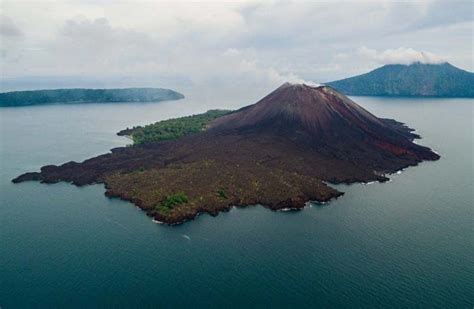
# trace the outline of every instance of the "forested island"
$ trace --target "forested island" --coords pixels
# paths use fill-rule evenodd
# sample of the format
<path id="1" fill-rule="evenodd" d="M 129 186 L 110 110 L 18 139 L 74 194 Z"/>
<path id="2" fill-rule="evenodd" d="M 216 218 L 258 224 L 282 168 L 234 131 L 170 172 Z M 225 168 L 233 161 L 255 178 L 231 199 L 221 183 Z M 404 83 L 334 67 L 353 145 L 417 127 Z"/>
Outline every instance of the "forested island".
<path id="1" fill-rule="evenodd" d="M 227 211 L 233 206 L 262 205 L 273 210 L 301 210 L 309 201 L 326 202 L 343 194 L 326 183 L 350 183 L 388 180 L 388 175 L 408 166 L 413 166 L 424 160 L 438 160 L 439 156 L 428 148 L 412 142 L 417 136 L 410 128 L 395 120 L 379 118 L 370 113 L 345 96 L 328 86 L 314 87 L 302 84 L 292 84 L 286 83 L 256 103 L 233 112 L 216 110 L 202 114 L 162 121 L 148 126 L 122 130 L 119 135 L 130 135 L 134 141 L 133 145 L 114 149 L 109 153 L 92 158 L 80 163 L 72 161 L 59 166 L 49 165 L 42 167 L 40 171 L 26 173 L 13 179 L 14 183 L 32 180 L 45 183 L 70 182 L 79 186 L 104 182 L 107 196 L 120 198 L 134 203 L 155 220 L 169 224 L 177 224 L 194 218 L 201 213 L 216 215 L 221 211 Z"/>
<path id="2" fill-rule="evenodd" d="M 423 64 L 418 62 L 409 65 L 393 64 L 383 66 L 365 74 L 327 83 L 327 85 L 331 86 L 347 95 L 364 96 L 393 96 L 416 97 L 474 97 L 474 73 L 460 69 L 448 63 L 434 64 Z"/>
<path id="3" fill-rule="evenodd" d="M 36 90 L 26 91 L 17 91 L 0 93 L 0 107 L 17 106 L 23 106 L 49 104 L 87 103 L 101 103 L 124 102 L 158 102 L 168 100 L 176 100 L 184 98 L 182 94 L 169 89 L 155 88 L 134 88 L 112 89 L 82 89 L 77 88 L 73 89 Z"/>

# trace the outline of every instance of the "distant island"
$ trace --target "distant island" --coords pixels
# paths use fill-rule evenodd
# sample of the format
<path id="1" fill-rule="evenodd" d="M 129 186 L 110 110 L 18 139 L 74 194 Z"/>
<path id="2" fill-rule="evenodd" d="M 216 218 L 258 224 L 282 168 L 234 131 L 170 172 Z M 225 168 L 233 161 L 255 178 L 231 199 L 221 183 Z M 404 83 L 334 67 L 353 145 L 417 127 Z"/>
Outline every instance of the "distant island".
<path id="1" fill-rule="evenodd" d="M 409 166 L 413 166 L 424 160 L 438 160 L 439 156 L 428 148 L 412 142 L 418 137 L 410 128 L 394 120 L 376 117 L 348 98 L 327 86 L 312 87 L 307 85 L 286 83 L 256 103 L 235 111 L 213 110 L 203 114 L 162 121 L 146 126 L 122 130 L 119 135 L 131 135 L 134 145 L 112 149 L 111 153 L 98 156 L 79 163 L 72 161 L 59 166 L 49 165 L 42 167 L 40 172 L 24 173 L 11 181 L 15 183 L 33 180 L 45 183 L 70 182 L 78 186 L 104 182 L 107 196 L 120 198 L 134 203 L 156 221 L 171 224 L 177 224 L 194 218 L 201 213 L 216 215 L 221 211 L 228 211 L 231 207 L 260 204 L 273 210 L 297 210 L 302 208 L 310 201 L 325 202 L 344 194 L 331 187 L 326 183 L 350 183 L 388 180 L 387 175 Z"/>
<path id="2" fill-rule="evenodd" d="M 169 89 L 153 88 L 134 88 L 112 89 L 81 89 L 76 89 L 35 90 L 27 91 L 17 91 L 0 93 L 0 107 L 21 106 L 66 103 L 100 103 L 123 102 L 158 102 L 168 100 L 176 100 L 184 98 L 182 94 Z"/>
<path id="3" fill-rule="evenodd" d="M 362 96 L 397 96 L 420 97 L 474 97 L 474 73 L 460 69 L 448 63 L 432 64 L 413 63 L 409 65 L 394 64 L 381 67 L 374 70 L 368 73 L 336 81 L 325 83 L 328 85 L 347 95 Z"/>

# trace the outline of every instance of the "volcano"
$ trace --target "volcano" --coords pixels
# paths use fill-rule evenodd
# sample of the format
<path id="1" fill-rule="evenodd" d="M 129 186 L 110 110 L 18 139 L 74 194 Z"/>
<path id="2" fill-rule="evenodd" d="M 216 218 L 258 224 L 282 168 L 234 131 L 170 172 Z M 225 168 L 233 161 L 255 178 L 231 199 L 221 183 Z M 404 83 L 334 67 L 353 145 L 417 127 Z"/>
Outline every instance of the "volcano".
<path id="1" fill-rule="evenodd" d="M 341 80 L 325 83 L 347 95 L 362 96 L 385 96 L 418 97 L 457 97 L 474 98 L 474 73 L 459 68 L 454 66 L 449 63 L 429 64 L 417 62 L 408 65 L 398 64 L 393 64 L 385 65 L 367 73 L 352 77 L 346 78 Z"/>
<path id="2" fill-rule="evenodd" d="M 51 165 L 42 167 L 40 172 L 27 173 L 15 178 L 13 182 L 36 180 L 46 183 L 65 181 L 78 185 L 105 183 L 107 197 L 116 197 L 133 202 L 157 221 L 174 224 L 195 218 L 200 212 L 215 215 L 232 207 L 260 204 L 273 210 L 302 209 L 308 201 L 325 202 L 343 194 L 326 183 L 350 183 L 388 180 L 387 175 L 425 160 L 436 160 L 440 157 L 428 148 L 412 142 L 418 137 L 408 126 L 394 120 L 378 118 L 345 96 L 330 87 L 286 83 L 256 103 L 219 117 L 205 124 L 204 130 L 172 140 L 154 141 L 132 146 L 113 149 L 111 153 L 92 158 L 81 163 L 71 162 L 58 166 Z"/>
<path id="3" fill-rule="evenodd" d="M 252 132 L 262 134 L 276 134 L 297 141 L 302 145 L 313 148 L 319 152 L 336 154 L 341 152 L 351 153 L 352 158 L 359 153 L 369 157 L 371 153 L 378 155 L 365 164 L 374 164 L 381 150 L 386 158 L 394 155 L 401 159 L 420 161 L 421 160 L 433 160 L 439 157 L 429 149 L 415 144 L 411 141 L 420 136 L 413 134 L 413 130 L 394 120 L 378 118 L 348 98 L 329 87 L 325 86 L 314 87 L 303 84 L 294 84 L 286 83 L 254 105 L 249 106 L 229 115 L 218 118 L 210 124 L 211 131 L 248 133 Z"/>

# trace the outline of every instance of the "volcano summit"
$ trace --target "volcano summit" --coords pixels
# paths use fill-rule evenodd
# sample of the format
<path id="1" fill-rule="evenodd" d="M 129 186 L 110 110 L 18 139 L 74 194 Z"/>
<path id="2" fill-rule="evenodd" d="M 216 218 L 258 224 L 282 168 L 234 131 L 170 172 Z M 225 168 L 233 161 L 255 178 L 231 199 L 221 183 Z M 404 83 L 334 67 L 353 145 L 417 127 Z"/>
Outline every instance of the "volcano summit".
<path id="1" fill-rule="evenodd" d="M 46 183 L 65 181 L 78 185 L 105 183 L 107 196 L 120 198 L 133 202 L 156 220 L 170 224 L 176 224 L 193 218 L 203 212 L 215 215 L 232 207 L 259 204 L 274 210 L 302 208 L 309 201 L 327 201 L 342 194 L 325 183 L 349 183 L 387 180 L 386 175 L 406 167 L 415 165 L 424 160 L 436 160 L 440 157 L 428 148 L 413 143 L 414 139 L 420 137 L 403 124 L 394 120 L 376 117 L 345 96 L 326 86 L 313 87 L 307 85 L 286 83 L 253 105 L 211 119 L 198 115 L 180 119 L 200 124 L 203 129 L 170 140 L 168 134 L 166 140 L 152 139 L 130 147 L 114 148 L 112 152 L 79 163 L 71 162 L 58 166 L 51 165 L 42 167 L 40 172 L 27 173 L 15 178 L 13 182 L 36 180 Z M 155 126 L 167 132 L 176 130 L 176 124 L 171 128 L 166 128 L 167 121 L 148 127 L 125 130 L 129 135 L 142 134 Z"/>

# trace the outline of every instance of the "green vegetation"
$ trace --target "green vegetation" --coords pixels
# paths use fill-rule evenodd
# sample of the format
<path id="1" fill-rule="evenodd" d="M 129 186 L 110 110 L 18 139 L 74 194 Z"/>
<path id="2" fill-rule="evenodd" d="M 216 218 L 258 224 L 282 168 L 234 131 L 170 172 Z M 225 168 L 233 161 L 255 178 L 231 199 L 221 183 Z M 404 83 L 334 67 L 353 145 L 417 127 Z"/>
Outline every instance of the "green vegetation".
<path id="1" fill-rule="evenodd" d="M 119 102 L 157 102 L 167 100 L 175 100 L 185 98 L 182 94 L 169 89 L 153 88 L 126 88 L 122 89 L 65 89 L 47 90 L 19 91 L 0 93 L 0 106 L 22 106 L 48 104 L 61 103 L 96 103 Z"/>
<path id="2" fill-rule="evenodd" d="M 162 202 L 162 206 L 168 208 L 172 208 L 177 205 L 183 204 L 188 202 L 188 198 L 186 194 L 184 192 L 180 192 L 166 197 L 164 201 Z"/>
<path id="3" fill-rule="evenodd" d="M 217 195 L 222 199 L 228 199 L 228 195 L 225 189 L 223 188 L 219 188 L 217 191 Z"/>
<path id="4" fill-rule="evenodd" d="M 377 96 L 413 96 L 456 97 L 474 97 L 474 74 L 470 72 L 462 70 L 447 63 L 439 64 L 427 64 L 415 63 L 410 65 L 386 65 L 368 73 L 345 79 L 328 83 L 328 85 L 348 95 Z"/>
<path id="5" fill-rule="evenodd" d="M 178 193 L 167 196 L 162 202 L 156 205 L 157 210 L 158 209 L 166 212 L 170 210 L 174 207 L 188 202 L 189 200 L 187 196 L 184 192 L 178 192 Z"/>
<path id="6" fill-rule="evenodd" d="M 205 113 L 162 121 L 142 127 L 135 127 L 131 129 L 127 129 L 119 132 L 118 135 L 130 135 L 135 145 L 136 144 L 140 144 L 159 141 L 176 139 L 188 134 L 197 133 L 204 130 L 207 124 L 211 121 L 231 112 L 227 110 L 210 110 Z"/>

